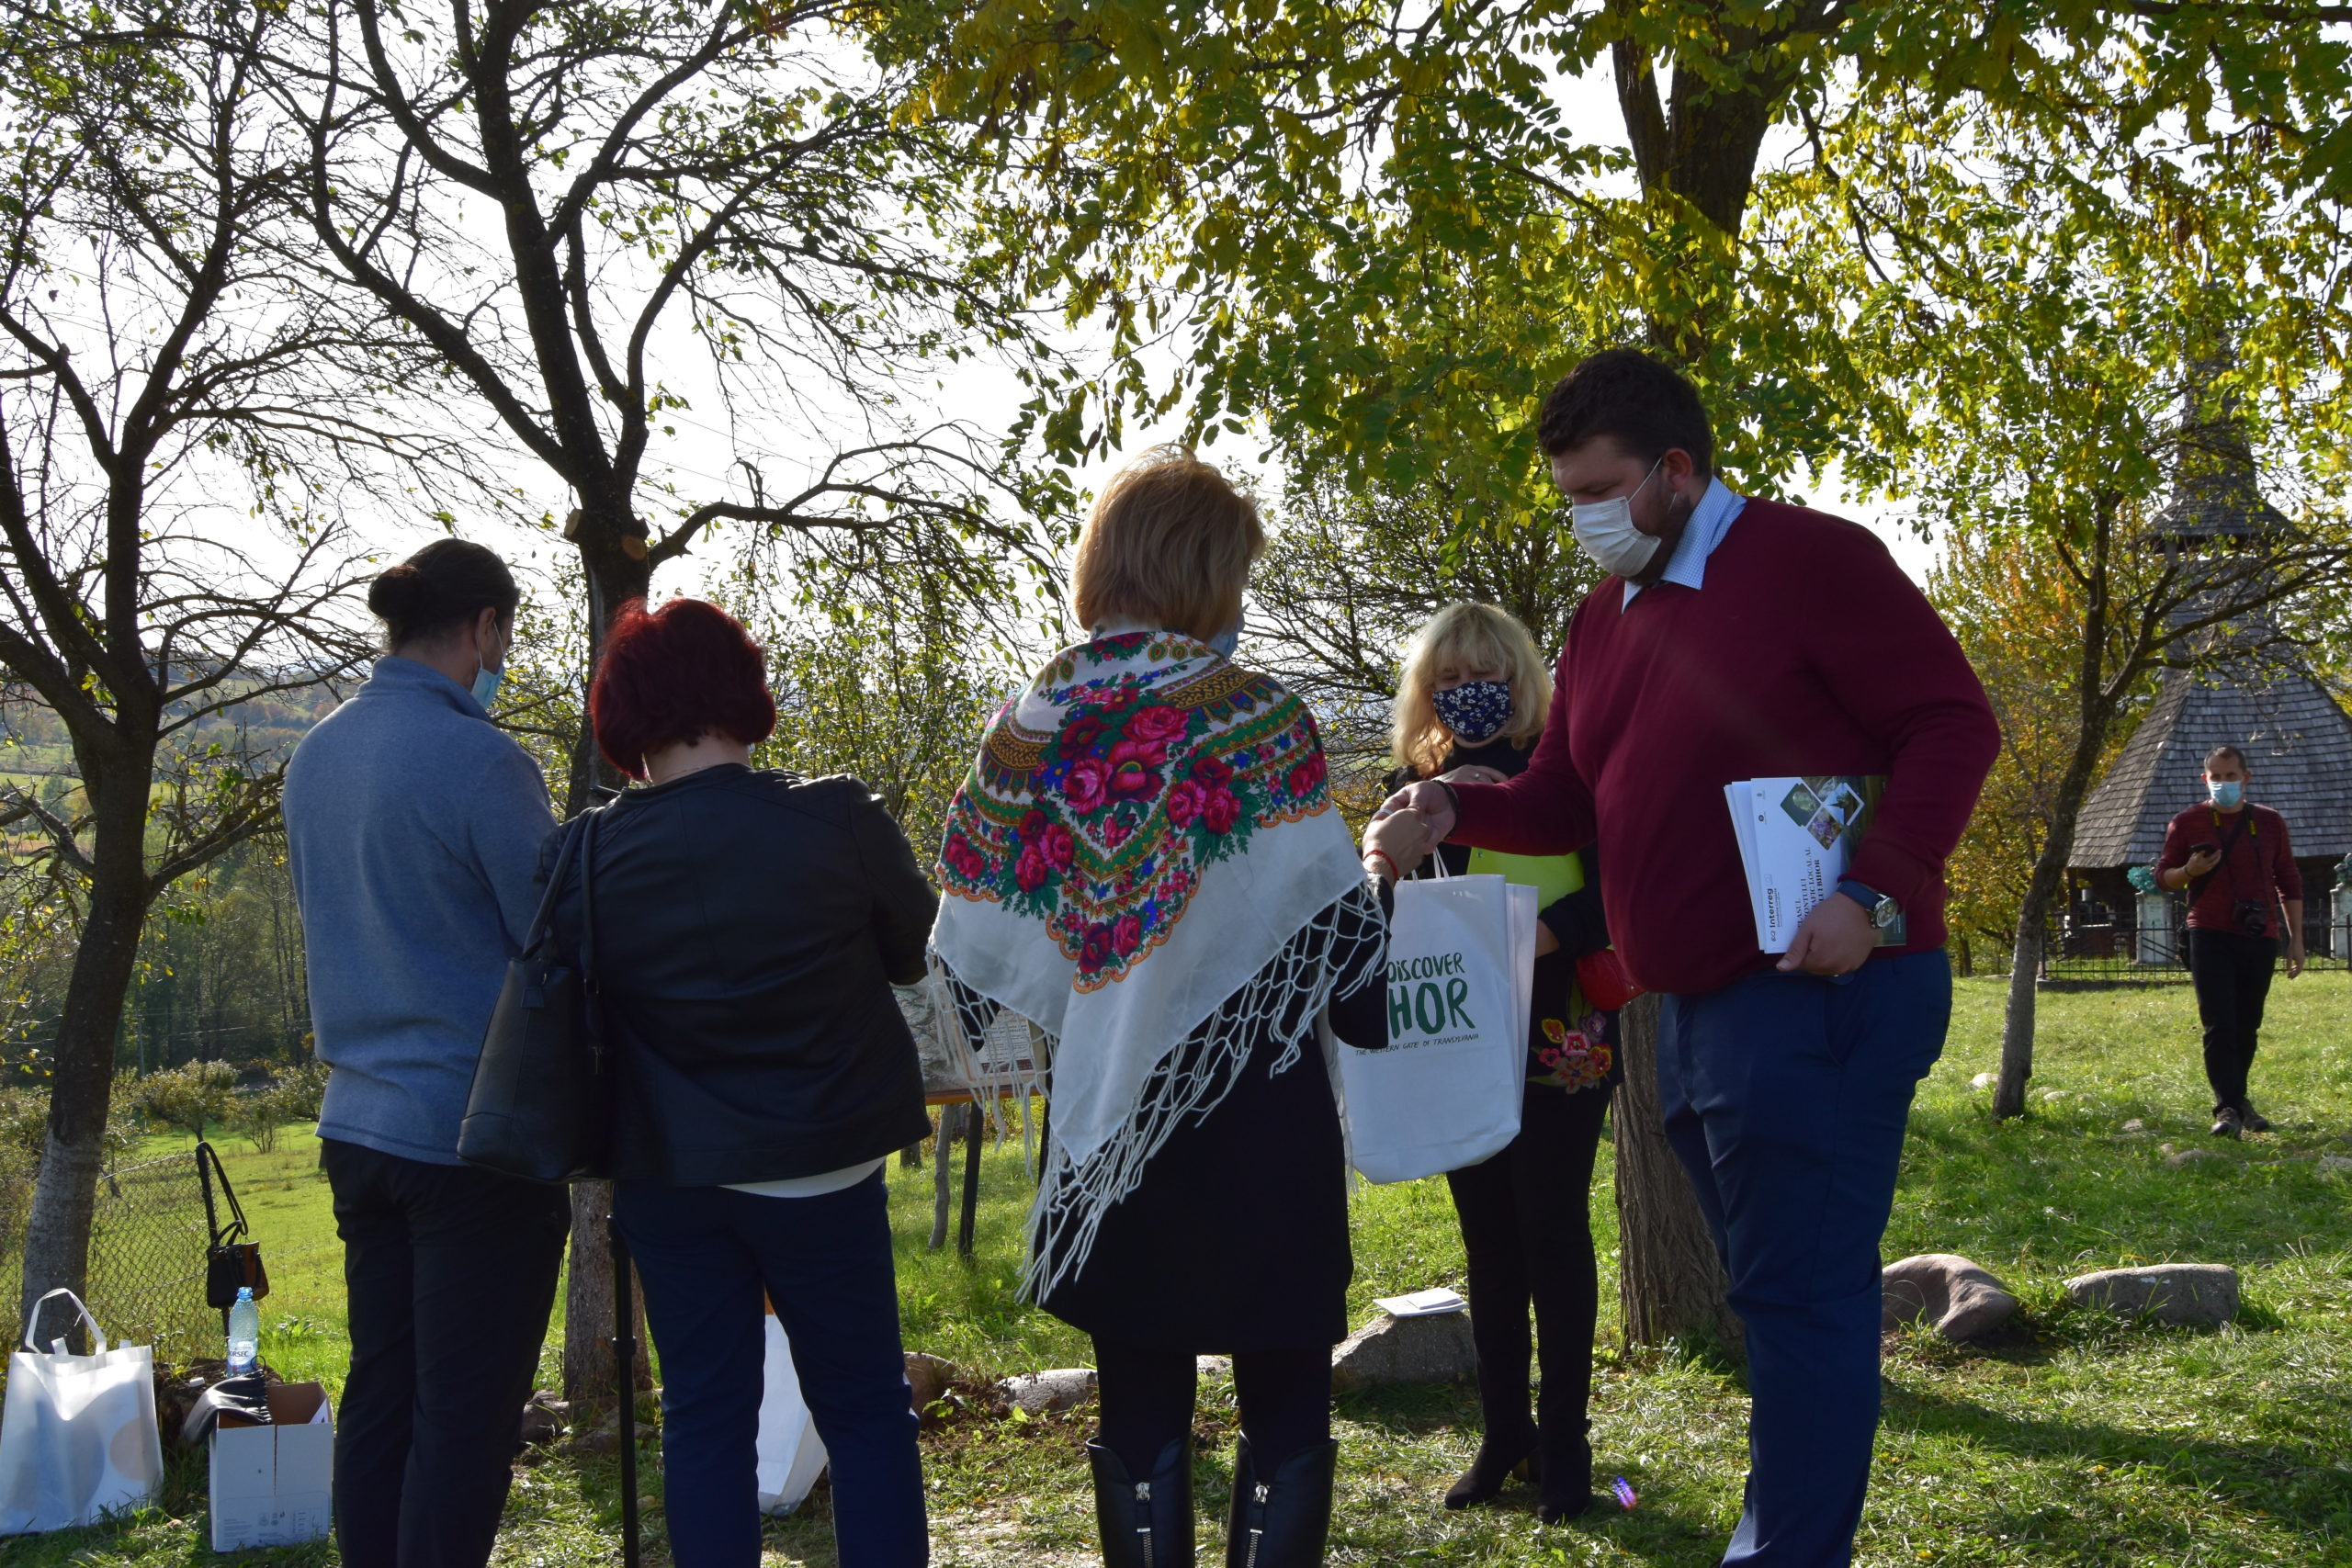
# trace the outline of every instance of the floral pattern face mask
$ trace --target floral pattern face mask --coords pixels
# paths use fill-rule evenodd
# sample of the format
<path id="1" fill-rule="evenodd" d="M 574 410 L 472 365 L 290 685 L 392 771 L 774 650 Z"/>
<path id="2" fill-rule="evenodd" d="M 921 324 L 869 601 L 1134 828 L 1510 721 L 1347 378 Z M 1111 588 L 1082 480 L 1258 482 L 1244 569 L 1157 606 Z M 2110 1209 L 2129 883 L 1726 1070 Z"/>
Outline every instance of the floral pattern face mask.
<path id="1" fill-rule="evenodd" d="M 1461 745 L 1474 748 L 1491 740 L 1511 718 L 1513 708 L 1510 683 L 1503 681 L 1473 681 L 1432 694 L 1433 710 Z"/>

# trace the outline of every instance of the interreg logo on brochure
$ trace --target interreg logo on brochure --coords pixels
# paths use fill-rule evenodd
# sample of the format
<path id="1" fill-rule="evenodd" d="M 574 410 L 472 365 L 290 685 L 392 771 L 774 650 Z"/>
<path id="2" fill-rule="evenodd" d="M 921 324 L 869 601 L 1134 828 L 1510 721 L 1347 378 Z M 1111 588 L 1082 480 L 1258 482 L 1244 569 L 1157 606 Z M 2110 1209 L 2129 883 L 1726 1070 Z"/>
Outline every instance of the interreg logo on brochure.
<path id="1" fill-rule="evenodd" d="M 1406 959 L 1392 964 L 1389 973 L 1389 1044 L 1392 1049 L 1453 1043 L 1474 1037 L 1479 1026 L 1468 1009 L 1473 997 L 1465 953 L 1456 951 Z"/>

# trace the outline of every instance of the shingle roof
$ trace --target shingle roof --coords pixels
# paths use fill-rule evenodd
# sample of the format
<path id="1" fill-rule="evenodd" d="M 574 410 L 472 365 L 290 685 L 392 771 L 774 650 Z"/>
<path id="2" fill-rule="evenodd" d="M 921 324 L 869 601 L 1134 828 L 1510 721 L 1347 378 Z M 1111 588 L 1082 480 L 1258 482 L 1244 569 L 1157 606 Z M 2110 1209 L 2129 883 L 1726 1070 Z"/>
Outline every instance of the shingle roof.
<path id="1" fill-rule="evenodd" d="M 2352 721 L 2316 682 L 2301 674 L 2250 670 L 2241 663 L 2237 675 L 2166 672 L 2155 704 L 2087 801 L 2076 829 L 2072 867 L 2093 871 L 2154 863 L 2171 816 L 2203 797 L 2202 762 L 2211 746 L 2233 742 L 2245 752 L 2252 779 L 2251 797 L 2279 811 L 2287 819 L 2298 859 L 2352 854 Z"/>

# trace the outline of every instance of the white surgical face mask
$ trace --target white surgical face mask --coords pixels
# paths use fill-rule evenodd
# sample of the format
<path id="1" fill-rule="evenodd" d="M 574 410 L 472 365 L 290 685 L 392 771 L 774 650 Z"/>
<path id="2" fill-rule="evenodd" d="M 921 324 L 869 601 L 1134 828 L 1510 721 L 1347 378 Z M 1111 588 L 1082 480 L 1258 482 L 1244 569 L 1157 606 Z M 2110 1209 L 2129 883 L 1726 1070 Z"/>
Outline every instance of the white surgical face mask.
<path id="1" fill-rule="evenodd" d="M 1236 622 L 1227 629 L 1207 639 L 1206 645 L 1222 657 L 1230 660 L 1237 650 L 1238 639 L 1244 628 L 1244 618 L 1238 616 Z"/>
<path id="2" fill-rule="evenodd" d="M 1662 456 L 1633 493 L 1603 501 L 1572 503 L 1572 529 L 1582 548 L 1606 573 L 1631 581 L 1646 568 L 1657 552 L 1660 540 L 1639 530 L 1633 521 L 1632 502 L 1658 470 Z"/>

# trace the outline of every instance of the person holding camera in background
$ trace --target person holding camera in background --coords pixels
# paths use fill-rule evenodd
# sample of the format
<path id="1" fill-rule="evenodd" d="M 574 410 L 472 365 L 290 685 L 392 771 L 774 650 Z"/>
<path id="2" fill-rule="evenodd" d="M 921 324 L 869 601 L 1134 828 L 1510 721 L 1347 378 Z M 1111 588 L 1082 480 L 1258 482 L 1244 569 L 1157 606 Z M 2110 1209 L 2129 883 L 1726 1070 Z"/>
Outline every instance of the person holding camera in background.
<path id="1" fill-rule="evenodd" d="M 2156 868 L 2157 882 L 2167 890 L 2188 889 L 2187 955 L 2202 1026 L 2205 1069 L 2214 1095 L 2213 1136 L 2232 1137 L 2270 1127 L 2246 1098 L 2249 1074 L 2282 934 L 2290 979 L 2299 976 L 2305 964 L 2301 885 L 2283 816 L 2245 798 L 2250 776 L 2242 750 L 2226 743 L 2214 748 L 2204 760 L 2208 801 L 2182 811 L 2171 820 Z"/>

